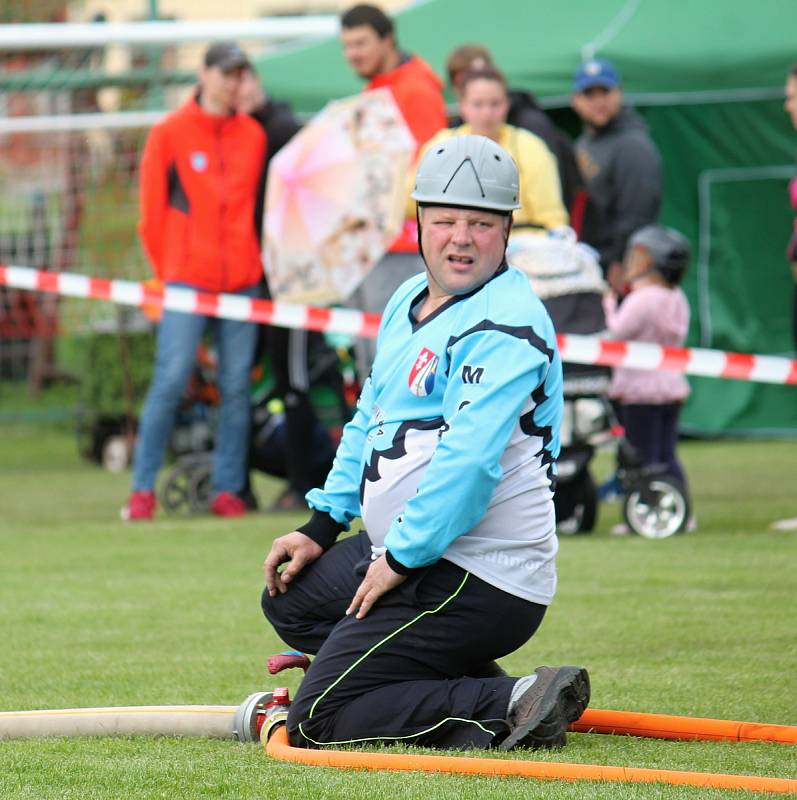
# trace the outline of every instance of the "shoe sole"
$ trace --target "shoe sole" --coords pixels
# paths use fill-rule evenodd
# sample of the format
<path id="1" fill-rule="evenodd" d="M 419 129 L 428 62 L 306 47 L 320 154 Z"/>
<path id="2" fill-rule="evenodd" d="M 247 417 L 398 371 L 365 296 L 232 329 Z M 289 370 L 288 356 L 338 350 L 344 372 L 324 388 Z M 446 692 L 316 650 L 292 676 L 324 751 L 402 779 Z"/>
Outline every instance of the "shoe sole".
<path id="1" fill-rule="evenodd" d="M 505 751 L 521 745 L 535 749 L 559 747 L 563 746 L 567 726 L 578 719 L 587 707 L 590 699 L 590 682 L 587 670 L 579 667 L 560 667 L 556 678 L 546 690 L 539 704 L 536 713 L 514 729 L 510 735 L 501 743 L 500 749 Z M 565 720 L 565 731 L 561 730 L 561 721 Z"/>

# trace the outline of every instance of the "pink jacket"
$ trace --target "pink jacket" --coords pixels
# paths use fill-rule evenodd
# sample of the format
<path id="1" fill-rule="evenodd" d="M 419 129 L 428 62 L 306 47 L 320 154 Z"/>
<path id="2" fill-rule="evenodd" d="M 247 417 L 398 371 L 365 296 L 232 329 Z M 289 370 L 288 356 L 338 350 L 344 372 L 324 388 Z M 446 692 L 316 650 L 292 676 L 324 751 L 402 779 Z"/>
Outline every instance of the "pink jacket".
<path id="1" fill-rule="evenodd" d="M 633 290 L 618 307 L 616 299 L 608 296 L 603 299 L 607 326 L 612 338 L 626 340 L 647 342 L 670 346 L 683 346 L 688 330 L 690 310 L 686 297 L 681 289 L 649 285 Z M 618 367 L 614 372 L 609 392 L 610 396 L 626 404 L 662 404 L 682 401 L 689 395 L 690 389 L 686 378 L 680 373 L 664 370 L 643 370 Z"/>

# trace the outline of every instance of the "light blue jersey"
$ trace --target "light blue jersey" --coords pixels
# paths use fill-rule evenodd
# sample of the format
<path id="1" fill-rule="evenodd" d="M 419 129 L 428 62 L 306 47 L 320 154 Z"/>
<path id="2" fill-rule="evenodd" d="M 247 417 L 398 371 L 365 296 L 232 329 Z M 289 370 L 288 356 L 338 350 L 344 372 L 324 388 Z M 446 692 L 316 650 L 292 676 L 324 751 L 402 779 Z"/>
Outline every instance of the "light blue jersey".
<path id="1" fill-rule="evenodd" d="M 374 548 L 386 548 L 393 558 L 409 569 L 426 566 L 443 557 L 502 590 L 537 603 L 550 604 L 556 585 L 555 557 L 558 547 L 555 531 L 553 487 L 562 411 L 562 371 L 552 322 L 521 271 L 503 266 L 490 281 L 470 294 L 454 298 L 418 324 L 413 313 L 426 296 L 426 275 L 414 276 L 396 291 L 383 315 L 372 372 L 363 387 L 356 414 L 346 428 L 326 485 L 307 494 L 310 506 L 347 525 L 361 515 Z"/>

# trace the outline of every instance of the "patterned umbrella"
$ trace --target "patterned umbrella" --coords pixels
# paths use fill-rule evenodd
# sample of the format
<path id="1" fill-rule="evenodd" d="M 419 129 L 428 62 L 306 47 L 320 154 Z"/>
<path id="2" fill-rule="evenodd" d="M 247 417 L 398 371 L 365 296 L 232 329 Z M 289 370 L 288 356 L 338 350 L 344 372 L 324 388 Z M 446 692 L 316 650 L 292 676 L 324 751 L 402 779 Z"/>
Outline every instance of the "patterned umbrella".
<path id="1" fill-rule="evenodd" d="M 333 303 L 343 301 L 361 282 L 401 230 L 406 200 L 406 175 L 415 151 L 415 141 L 388 89 L 380 89 L 328 104 L 271 162 L 266 199 L 264 265 L 272 296 L 279 300 L 302 303 Z"/>

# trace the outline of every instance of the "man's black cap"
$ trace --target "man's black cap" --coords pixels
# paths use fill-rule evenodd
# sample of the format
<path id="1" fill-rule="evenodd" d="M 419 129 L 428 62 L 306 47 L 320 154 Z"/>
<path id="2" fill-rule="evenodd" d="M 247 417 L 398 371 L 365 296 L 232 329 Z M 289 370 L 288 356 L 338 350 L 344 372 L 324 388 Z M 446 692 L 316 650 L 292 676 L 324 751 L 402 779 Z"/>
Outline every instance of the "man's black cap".
<path id="1" fill-rule="evenodd" d="M 228 72 L 245 67 L 250 66 L 249 58 L 239 45 L 234 42 L 219 42 L 210 46 L 205 54 L 204 61 L 205 67 L 217 67 L 223 72 Z"/>

